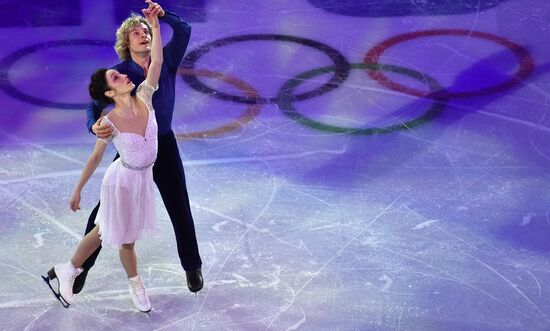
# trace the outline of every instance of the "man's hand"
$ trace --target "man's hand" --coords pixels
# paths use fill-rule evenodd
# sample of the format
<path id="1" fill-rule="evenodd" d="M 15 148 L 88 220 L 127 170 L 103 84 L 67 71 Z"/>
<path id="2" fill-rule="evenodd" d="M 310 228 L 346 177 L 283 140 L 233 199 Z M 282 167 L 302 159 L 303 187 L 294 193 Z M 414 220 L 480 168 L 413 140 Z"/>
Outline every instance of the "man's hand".
<path id="1" fill-rule="evenodd" d="M 80 209 L 80 205 L 81 195 L 79 191 L 75 191 L 72 196 L 70 200 L 70 207 L 73 212 L 75 212 Z"/>
<path id="2" fill-rule="evenodd" d="M 142 11 L 145 16 L 145 17 L 152 16 L 152 17 L 156 16 L 160 18 L 164 16 L 165 14 L 164 10 L 163 9 L 158 3 L 152 2 L 152 0 L 145 0 L 145 1 L 148 5 L 148 9 L 143 9 Z"/>
<path id="3" fill-rule="evenodd" d="M 107 139 L 111 136 L 113 132 L 113 128 L 108 123 L 102 124 L 101 123 L 103 117 L 100 117 L 92 127 L 92 131 L 98 138 L 103 139 Z"/>

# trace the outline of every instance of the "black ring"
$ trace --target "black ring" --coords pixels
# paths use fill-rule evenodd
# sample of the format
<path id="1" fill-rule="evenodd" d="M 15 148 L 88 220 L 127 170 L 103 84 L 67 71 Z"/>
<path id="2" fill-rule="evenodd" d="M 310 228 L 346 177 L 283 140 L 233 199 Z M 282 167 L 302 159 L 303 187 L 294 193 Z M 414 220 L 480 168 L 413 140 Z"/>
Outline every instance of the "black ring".
<path id="1" fill-rule="evenodd" d="M 49 101 L 32 96 L 20 91 L 10 82 L 8 72 L 12 65 L 20 59 L 37 51 L 54 47 L 87 45 L 96 46 L 112 46 L 112 41 L 81 39 L 74 39 L 72 40 L 52 41 L 29 46 L 12 53 L 0 60 L 0 89 L 4 91 L 7 94 L 21 101 L 35 105 L 45 107 L 63 109 L 83 109 L 87 107 L 89 103 L 68 103 Z"/>
<path id="2" fill-rule="evenodd" d="M 296 76 L 285 83 L 278 94 L 277 101 L 279 107 L 286 116 L 303 125 L 318 130 L 334 133 L 338 133 L 358 135 L 370 135 L 388 133 L 412 128 L 424 124 L 438 116 L 446 107 L 447 99 L 430 100 L 433 105 L 420 116 L 411 120 L 402 123 L 384 127 L 350 128 L 335 126 L 315 121 L 298 112 L 293 106 L 292 97 L 292 91 L 302 83 L 309 79 L 324 73 L 329 73 L 335 70 L 334 66 L 328 66 L 307 71 Z M 444 88 L 437 81 L 426 75 L 414 70 L 393 65 L 356 63 L 350 65 L 350 69 L 366 69 L 378 71 L 389 71 L 407 76 L 425 83 L 430 89 L 432 93 L 436 93 Z"/>
<path id="3" fill-rule="evenodd" d="M 202 45 L 194 49 L 186 55 L 181 66 L 182 68 L 194 69 L 197 61 L 201 56 L 215 48 L 239 42 L 272 40 L 290 42 L 296 43 L 319 50 L 333 60 L 335 70 L 332 72 L 333 76 L 328 82 L 318 88 L 308 92 L 292 96 L 292 101 L 301 101 L 321 95 L 335 89 L 345 81 L 349 75 L 350 70 L 349 63 L 342 53 L 332 47 L 314 40 L 289 35 L 269 34 L 252 34 L 248 35 L 242 35 L 224 38 L 212 41 Z M 195 76 L 183 76 L 182 79 L 195 90 L 223 100 L 227 100 L 239 103 L 254 104 L 263 104 L 276 102 L 276 98 L 272 97 L 260 98 L 253 98 L 242 96 L 228 94 L 214 89 L 204 84 Z"/>

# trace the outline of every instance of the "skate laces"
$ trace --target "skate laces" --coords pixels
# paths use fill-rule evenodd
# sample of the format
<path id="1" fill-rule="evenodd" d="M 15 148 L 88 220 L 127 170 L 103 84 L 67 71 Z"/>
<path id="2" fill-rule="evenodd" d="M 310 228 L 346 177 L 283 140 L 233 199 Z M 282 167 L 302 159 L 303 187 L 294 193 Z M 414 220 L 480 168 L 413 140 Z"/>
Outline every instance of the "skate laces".
<path id="1" fill-rule="evenodd" d="M 140 302 L 141 303 L 145 304 L 147 301 L 146 293 L 142 279 L 140 277 L 136 280 L 134 280 L 130 279 L 130 280 L 134 293 Z"/>
<path id="2" fill-rule="evenodd" d="M 69 263 L 68 266 L 69 272 L 69 276 L 67 284 L 67 288 L 70 289 L 71 294 L 72 292 L 72 288 L 75 280 L 78 275 L 80 274 L 79 270 L 80 269 L 73 266 L 72 263 Z"/>

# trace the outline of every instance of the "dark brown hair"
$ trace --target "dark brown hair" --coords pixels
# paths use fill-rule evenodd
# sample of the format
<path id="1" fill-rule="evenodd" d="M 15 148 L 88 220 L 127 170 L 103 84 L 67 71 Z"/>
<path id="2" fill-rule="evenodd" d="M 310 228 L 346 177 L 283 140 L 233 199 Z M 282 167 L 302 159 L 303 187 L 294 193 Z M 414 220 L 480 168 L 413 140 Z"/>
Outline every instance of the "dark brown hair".
<path id="1" fill-rule="evenodd" d="M 106 91 L 110 90 L 110 89 L 107 83 L 106 76 L 107 69 L 102 68 L 95 71 L 91 76 L 91 80 L 89 86 L 89 93 L 92 99 L 99 101 L 105 104 L 109 104 L 114 103 L 113 99 L 105 95 Z"/>

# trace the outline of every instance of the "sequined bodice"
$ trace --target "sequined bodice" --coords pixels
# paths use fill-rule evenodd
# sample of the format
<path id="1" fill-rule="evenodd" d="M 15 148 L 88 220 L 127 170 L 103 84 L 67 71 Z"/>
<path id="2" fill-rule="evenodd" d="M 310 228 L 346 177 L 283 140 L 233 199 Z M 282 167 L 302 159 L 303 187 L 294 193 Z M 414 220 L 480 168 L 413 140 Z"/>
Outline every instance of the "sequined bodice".
<path id="1" fill-rule="evenodd" d="M 108 115 L 104 118 L 113 128 L 113 134 L 109 140 L 113 142 L 120 156 L 122 162 L 134 168 L 139 168 L 147 166 L 153 163 L 156 159 L 158 147 L 158 129 L 154 110 L 152 106 L 152 96 L 156 89 L 148 85 L 145 80 L 137 89 L 136 96 L 142 100 L 146 104 L 149 111 L 147 123 L 144 136 L 136 133 L 126 132 L 119 131 L 113 123 L 108 119 Z"/>

